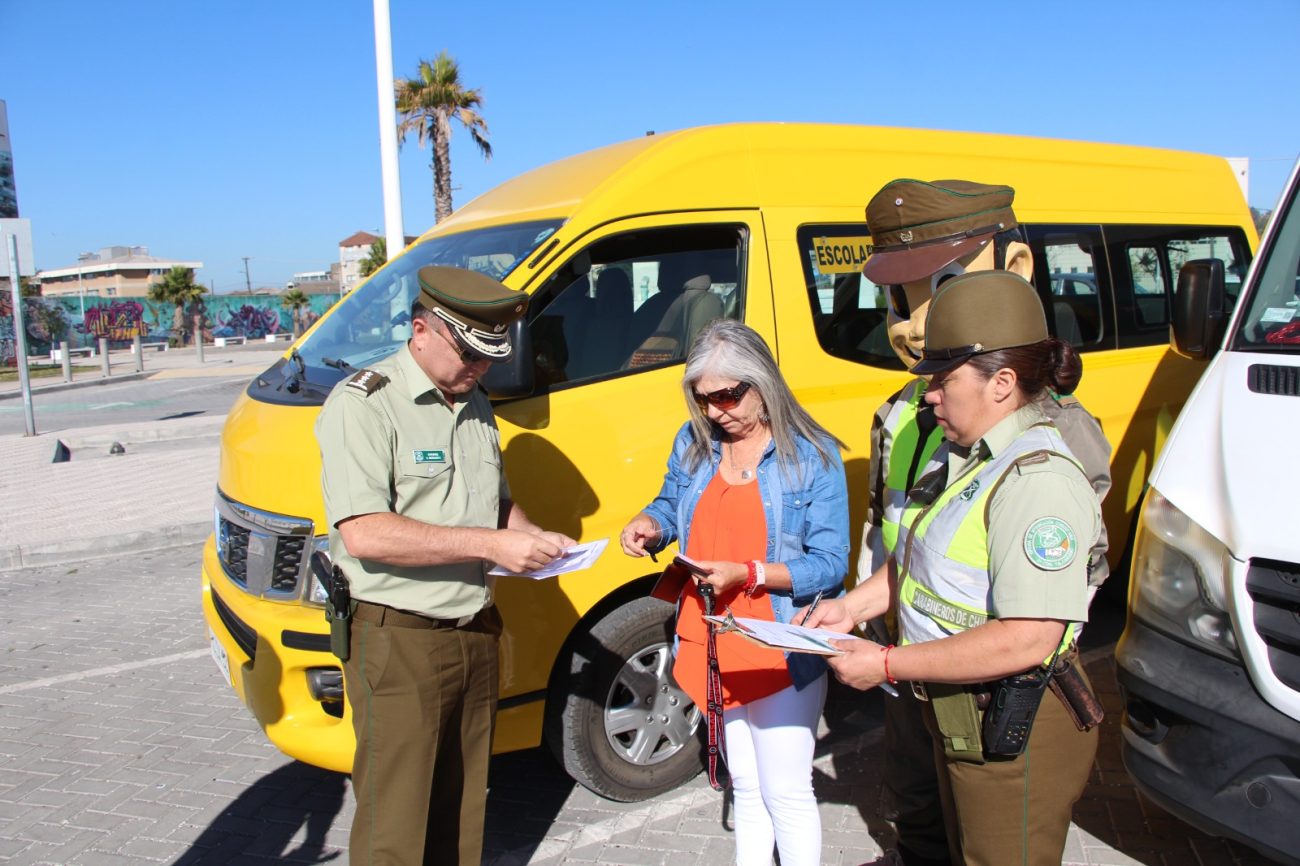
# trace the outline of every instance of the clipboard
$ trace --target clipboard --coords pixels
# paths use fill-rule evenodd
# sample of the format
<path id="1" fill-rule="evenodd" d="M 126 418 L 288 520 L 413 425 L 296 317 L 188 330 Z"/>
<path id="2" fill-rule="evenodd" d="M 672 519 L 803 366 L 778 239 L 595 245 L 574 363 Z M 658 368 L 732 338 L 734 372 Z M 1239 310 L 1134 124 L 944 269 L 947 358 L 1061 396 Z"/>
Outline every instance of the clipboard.
<path id="1" fill-rule="evenodd" d="M 719 633 L 732 632 L 761 647 L 786 652 L 793 652 L 827 656 L 843 655 L 845 651 L 830 645 L 829 640 L 863 640 L 854 635 L 778 622 L 748 618 L 736 618 L 729 612 L 724 616 L 703 616 L 705 620 L 719 626 Z"/>

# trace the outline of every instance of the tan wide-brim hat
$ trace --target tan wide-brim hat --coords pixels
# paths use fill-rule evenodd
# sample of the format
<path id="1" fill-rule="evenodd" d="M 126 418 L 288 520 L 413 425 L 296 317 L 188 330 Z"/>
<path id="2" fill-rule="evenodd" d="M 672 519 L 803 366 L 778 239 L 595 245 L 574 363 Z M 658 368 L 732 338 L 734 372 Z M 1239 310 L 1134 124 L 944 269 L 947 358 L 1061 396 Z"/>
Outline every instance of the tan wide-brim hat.
<path id="1" fill-rule="evenodd" d="M 495 362 L 508 360 L 514 351 L 509 336 L 509 325 L 526 314 L 529 299 L 525 293 L 513 290 L 485 274 L 466 269 L 440 266 L 426 266 L 418 271 L 421 304 L 447 324 L 460 344 L 487 359 Z"/>
<path id="2" fill-rule="evenodd" d="M 910 371 L 917 375 L 932 375 L 946 371 L 979 354 L 1038 343 L 1049 338 L 1044 308 L 1033 286 L 1019 275 L 1005 271 L 978 271 L 957 276 L 946 282 L 935 293 L 926 316 L 924 346 L 921 359 Z"/>
<path id="3" fill-rule="evenodd" d="M 866 217 L 872 242 L 862 273 L 876 285 L 904 284 L 936 273 L 952 262 L 987 245 L 998 232 L 1016 227 L 1018 223 L 1011 206 L 1015 195 L 1012 187 L 957 180 L 923 181 L 897 178 L 883 186 L 866 206 Z"/>

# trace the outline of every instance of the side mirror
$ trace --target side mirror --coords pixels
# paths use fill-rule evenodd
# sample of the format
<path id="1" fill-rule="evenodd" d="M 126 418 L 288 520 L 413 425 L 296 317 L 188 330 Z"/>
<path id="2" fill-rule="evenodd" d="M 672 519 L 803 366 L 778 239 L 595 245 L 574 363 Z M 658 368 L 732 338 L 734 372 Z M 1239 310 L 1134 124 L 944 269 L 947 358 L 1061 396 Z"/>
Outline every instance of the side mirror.
<path id="1" fill-rule="evenodd" d="M 480 380 L 491 398 L 515 398 L 528 396 L 533 392 L 535 383 L 534 378 L 535 364 L 530 332 L 525 321 L 521 318 L 510 326 L 510 337 L 514 350 L 511 357 L 508 361 L 492 364 Z"/>
<path id="2" fill-rule="evenodd" d="M 1228 312 L 1225 308 L 1224 263 L 1218 259 L 1199 259 L 1186 262 L 1180 270 L 1172 306 L 1170 338 L 1172 348 L 1178 355 L 1195 360 L 1208 360 L 1218 349 L 1224 336 Z"/>

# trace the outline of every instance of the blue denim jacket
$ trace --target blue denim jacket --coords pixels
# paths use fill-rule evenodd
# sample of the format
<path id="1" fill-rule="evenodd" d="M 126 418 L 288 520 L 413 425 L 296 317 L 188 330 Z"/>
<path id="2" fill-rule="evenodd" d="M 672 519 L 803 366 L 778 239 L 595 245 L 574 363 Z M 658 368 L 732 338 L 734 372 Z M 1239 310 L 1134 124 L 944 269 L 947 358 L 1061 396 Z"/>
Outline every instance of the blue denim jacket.
<path id="1" fill-rule="evenodd" d="M 789 623 L 797 609 L 811 602 L 820 590 L 828 599 L 844 594 L 843 582 L 848 570 L 849 539 L 847 487 L 843 465 L 837 447 L 830 442 L 831 465 L 825 466 L 814 445 L 800 437 L 796 441 L 797 462 L 788 479 L 778 461 L 774 443 L 769 443 L 757 468 L 757 480 L 765 514 L 768 537 L 765 561 L 786 564 L 791 576 L 792 590 L 768 590 L 776 619 Z M 677 433 L 661 491 L 644 510 L 660 527 L 662 534 L 656 552 L 676 540 L 685 552 L 695 507 L 718 468 L 721 458 L 721 442 L 715 435 L 709 457 L 691 473 L 685 467 L 685 453 L 692 440 L 689 421 Z M 786 653 L 787 665 L 796 688 L 803 688 L 827 670 L 823 657 L 802 653 Z"/>

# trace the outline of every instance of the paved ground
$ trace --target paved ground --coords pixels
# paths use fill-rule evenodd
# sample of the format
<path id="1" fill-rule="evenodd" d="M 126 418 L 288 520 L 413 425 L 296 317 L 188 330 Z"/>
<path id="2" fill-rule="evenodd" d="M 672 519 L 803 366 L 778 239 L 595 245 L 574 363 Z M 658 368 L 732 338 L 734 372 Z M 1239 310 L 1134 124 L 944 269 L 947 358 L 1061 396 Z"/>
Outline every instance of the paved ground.
<path id="1" fill-rule="evenodd" d="M 0 651 L 0 861 L 27 864 L 344 862 L 352 805 L 346 777 L 290 761 L 270 746 L 210 660 L 198 599 L 199 540 L 210 527 L 218 419 L 175 419 L 66 431 L 57 437 L 0 436 Z M 731 859 L 732 841 L 722 799 L 701 779 L 644 804 L 612 804 L 572 784 L 543 749 L 495 758 L 488 807 L 487 863 L 715 864 Z M 1118 619 L 1093 629 L 1088 668 L 1108 710 L 1097 764 L 1071 830 L 1064 862 L 1092 866 L 1264 863 L 1251 852 L 1201 834 L 1138 797 L 1118 757 L 1120 704 L 1113 677 L 1112 643 Z M 823 862 L 830 866 L 871 862 L 893 839 L 879 812 L 880 699 L 833 687 L 820 739 L 814 775 L 825 828 Z M 68 463 L 49 463 L 56 437 L 73 444 L 75 457 Z M 222 375 L 179 363 L 169 375 Z M 105 448 L 115 440 L 127 443 L 126 455 L 109 456 Z M 140 478 L 165 480 L 141 491 Z"/>

